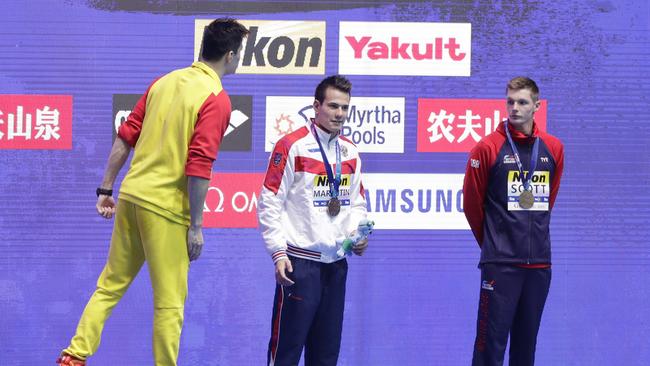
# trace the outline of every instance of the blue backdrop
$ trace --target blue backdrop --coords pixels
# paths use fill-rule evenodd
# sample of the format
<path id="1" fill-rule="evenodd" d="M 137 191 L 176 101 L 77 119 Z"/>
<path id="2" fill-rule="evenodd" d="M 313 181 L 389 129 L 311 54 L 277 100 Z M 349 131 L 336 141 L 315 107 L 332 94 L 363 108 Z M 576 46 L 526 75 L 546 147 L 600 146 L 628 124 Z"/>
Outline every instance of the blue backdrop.
<path id="1" fill-rule="evenodd" d="M 111 144 L 113 94 L 140 94 L 155 77 L 193 62 L 195 20 L 228 15 L 243 19 L 326 21 L 325 74 L 338 73 L 338 21 L 471 23 L 472 31 L 471 77 L 352 76 L 354 95 L 405 97 L 404 154 L 363 154 L 366 173 L 464 173 L 467 153 L 417 153 L 417 98 L 504 98 L 505 83 L 520 73 L 536 79 L 548 104 L 548 131 L 565 142 L 566 169 L 552 219 L 553 280 L 539 335 L 537 357 L 539 365 L 643 365 L 650 363 L 650 228 L 650 125 L 647 115 L 650 91 L 650 7 L 645 0 L 603 1 L 321 1 L 305 2 L 283 1 L 30 1 L 4 0 L 0 6 L 0 94 L 48 94 L 73 96 L 72 149 L 0 149 L 0 365 L 48 365 L 68 342 L 105 261 L 112 224 L 96 215 L 94 191 L 101 179 Z M 478 249 L 469 230 L 376 230 L 365 257 L 351 259 L 340 365 L 468 365 L 471 358 L 479 291 Z M 189 295 L 181 344 L 179 365 L 263 365 L 270 329 L 274 269 L 256 229 L 205 229 L 206 246 L 202 257 L 191 266 Z M 214 172 L 264 172 L 269 155 L 264 149 L 266 96 L 310 96 L 322 75 L 252 75 L 227 76 L 223 82 L 230 95 L 252 95 L 252 150 L 220 153 Z M 106 325 L 101 346 L 92 364 L 151 365 L 152 299 L 147 271 L 142 271 Z"/>

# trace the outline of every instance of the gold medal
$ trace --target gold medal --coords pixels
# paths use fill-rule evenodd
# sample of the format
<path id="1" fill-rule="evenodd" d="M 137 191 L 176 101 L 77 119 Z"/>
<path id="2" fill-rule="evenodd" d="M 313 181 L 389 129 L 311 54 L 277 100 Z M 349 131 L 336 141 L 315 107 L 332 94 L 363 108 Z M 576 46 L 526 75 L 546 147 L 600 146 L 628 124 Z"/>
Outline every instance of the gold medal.
<path id="1" fill-rule="evenodd" d="M 533 193 L 530 191 L 526 190 L 521 193 L 521 194 L 518 199 L 520 208 L 529 209 L 533 207 L 535 200 Z"/>
<path id="2" fill-rule="evenodd" d="M 341 205 L 341 204 L 338 198 L 331 198 L 328 202 L 327 204 L 328 214 L 333 217 L 338 215 L 340 211 Z"/>

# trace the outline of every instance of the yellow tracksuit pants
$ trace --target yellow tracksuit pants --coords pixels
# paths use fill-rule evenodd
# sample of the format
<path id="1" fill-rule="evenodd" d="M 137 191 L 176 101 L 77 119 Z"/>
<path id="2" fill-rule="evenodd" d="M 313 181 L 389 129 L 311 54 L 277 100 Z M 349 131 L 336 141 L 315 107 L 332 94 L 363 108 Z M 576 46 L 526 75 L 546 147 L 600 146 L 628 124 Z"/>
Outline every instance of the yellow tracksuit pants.
<path id="1" fill-rule="evenodd" d="M 169 220 L 160 215 L 124 200 L 120 200 L 117 205 L 117 209 L 108 258 L 107 262 L 97 282 L 97 288 L 86 306 L 70 344 L 63 352 L 85 360 L 97 350 L 105 322 L 136 276 L 146 260 L 154 293 L 153 349 L 156 366 L 175 366 L 178 357 L 179 343 L 183 320 L 184 304 L 187 294 L 187 279 L 189 264 L 186 244 L 187 240 L 187 227 Z"/>

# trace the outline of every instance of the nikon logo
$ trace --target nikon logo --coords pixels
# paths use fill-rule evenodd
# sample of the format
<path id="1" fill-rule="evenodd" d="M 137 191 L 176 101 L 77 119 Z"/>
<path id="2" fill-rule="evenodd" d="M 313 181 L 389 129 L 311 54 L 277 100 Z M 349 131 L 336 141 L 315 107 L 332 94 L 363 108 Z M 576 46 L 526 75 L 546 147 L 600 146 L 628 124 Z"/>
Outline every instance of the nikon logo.
<path id="1" fill-rule="evenodd" d="M 319 175 L 314 178 L 314 185 L 318 187 L 328 187 L 329 185 L 329 181 L 327 176 L 325 175 Z M 350 184 L 350 176 L 349 174 L 345 174 L 341 176 L 341 180 L 340 185 L 342 187 L 349 186 Z"/>
<path id="2" fill-rule="evenodd" d="M 325 55 L 325 41 L 326 37 L 325 22 L 319 21 L 280 21 L 244 20 L 241 23 L 249 29 L 250 33 L 248 37 L 244 42 L 240 65 L 237 70 L 237 74 L 300 74 L 323 75 L 325 71 L 324 67 Z M 209 24 L 210 20 L 196 19 L 195 24 L 195 59 L 197 59 L 204 27 Z"/>
<path id="3" fill-rule="evenodd" d="M 286 36 L 280 36 L 272 39 L 271 37 L 258 37 L 259 27 L 250 27 L 250 33 L 246 43 L 242 64 L 242 66 L 252 66 L 254 58 L 255 65 L 262 67 L 266 65 L 266 60 L 268 60 L 268 64 L 275 68 L 283 68 L 292 64 L 296 67 L 304 67 L 308 51 L 310 55 L 308 67 L 313 68 L 318 67 L 322 48 L 323 39 L 315 37 L 312 38 L 302 37 L 298 40 L 298 47 L 293 40 Z"/>

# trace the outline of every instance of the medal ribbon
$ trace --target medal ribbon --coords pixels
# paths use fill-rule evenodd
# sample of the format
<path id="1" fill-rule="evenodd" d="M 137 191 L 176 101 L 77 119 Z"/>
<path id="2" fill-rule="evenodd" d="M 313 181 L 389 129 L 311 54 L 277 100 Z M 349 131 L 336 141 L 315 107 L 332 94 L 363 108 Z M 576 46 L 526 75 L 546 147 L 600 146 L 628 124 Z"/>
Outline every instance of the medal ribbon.
<path id="1" fill-rule="evenodd" d="M 339 189 L 341 181 L 341 157 L 340 148 L 337 135 L 335 143 L 336 155 L 336 179 L 326 156 L 318 135 L 315 129 L 315 123 L 312 123 L 311 130 L 319 146 L 319 147 L 327 173 L 330 192 L 331 198 L 337 198 L 339 194 Z"/>
<path id="2" fill-rule="evenodd" d="M 523 181 L 524 189 L 528 191 L 533 176 L 536 169 L 538 153 L 539 151 L 539 138 L 535 136 L 535 141 L 532 149 L 528 175 L 525 175 L 518 151 L 516 146 L 509 132 L 507 119 L 504 124 L 506 135 L 514 155 L 515 159 L 517 165 Z"/>

